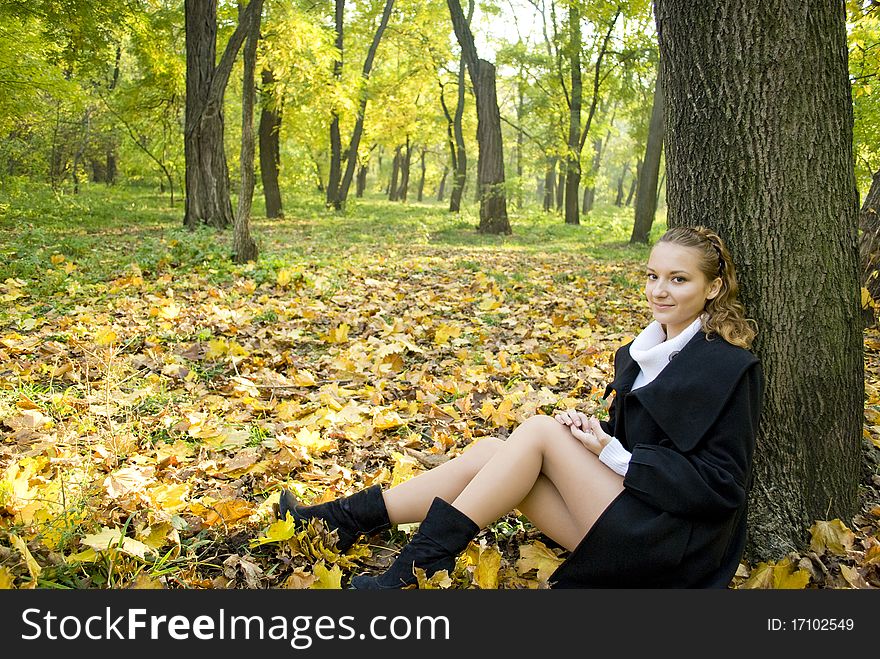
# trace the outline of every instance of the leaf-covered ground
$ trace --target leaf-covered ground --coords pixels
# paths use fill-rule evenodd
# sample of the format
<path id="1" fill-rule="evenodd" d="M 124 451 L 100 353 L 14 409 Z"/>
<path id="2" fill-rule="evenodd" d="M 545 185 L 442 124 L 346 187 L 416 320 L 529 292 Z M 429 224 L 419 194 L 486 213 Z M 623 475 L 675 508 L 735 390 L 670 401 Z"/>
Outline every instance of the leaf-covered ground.
<path id="1" fill-rule="evenodd" d="M 285 221 L 254 223 L 263 247 L 259 263 L 237 268 L 228 263 L 229 233 L 180 231 L 174 210 L 164 210 L 144 195 L 87 198 L 18 197 L 0 206 L 0 243 L 4 260 L 0 292 L 0 587 L 100 588 L 338 588 L 357 572 L 382 570 L 413 529 L 402 527 L 367 540 L 341 556 L 320 524 L 303 530 L 275 520 L 273 509 L 282 486 L 294 489 L 304 500 L 323 501 L 372 484 L 392 485 L 455 456 L 482 437 L 505 436 L 529 415 L 572 406 L 604 414 L 601 395 L 611 375 L 613 351 L 650 321 L 640 293 L 642 264 L 648 250 L 625 246 L 629 209 L 605 211 L 583 227 L 565 227 L 557 217 L 515 216 L 513 238 L 477 237 L 472 214 L 452 219 L 438 207 L 364 202 L 340 218 L 307 204 Z M 880 587 L 880 470 L 877 465 L 880 398 L 876 387 L 880 338 L 870 332 L 865 338 L 867 391 L 862 512 L 854 519 L 820 521 L 804 532 L 811 550 L 771 565 L 741 566 L 733 587 Z M 539 588 L 566 554 L 514 512 L 481 533 L 450 575 L 438 575 L 422 588 Z"/>

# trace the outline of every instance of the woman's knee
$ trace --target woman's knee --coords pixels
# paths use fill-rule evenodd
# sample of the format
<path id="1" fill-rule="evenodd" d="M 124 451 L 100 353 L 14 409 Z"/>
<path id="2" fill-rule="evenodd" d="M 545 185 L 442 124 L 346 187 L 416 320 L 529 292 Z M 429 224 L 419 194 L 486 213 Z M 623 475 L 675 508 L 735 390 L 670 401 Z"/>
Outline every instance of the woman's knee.
<path id="1" fill-rule="evenodd" d="M 504 446 L 505 442 L 497 437 L 484 437 L 467 448 L 462 455 L 467 456 L 478 468 L 485 464 L 490 459 Z"/>
<path id="2" fill-rule="evenodd" d="M 542 414 L 535 414 L 522 422 L 514 431 L 511 435 L 508 441 L 512 440 L 523 441 L 543 441 L 548 438 L 553 438 L 565 434 L 570 434 L 567 428 L 560 423 L 554 418 L 550 416 Z"/>

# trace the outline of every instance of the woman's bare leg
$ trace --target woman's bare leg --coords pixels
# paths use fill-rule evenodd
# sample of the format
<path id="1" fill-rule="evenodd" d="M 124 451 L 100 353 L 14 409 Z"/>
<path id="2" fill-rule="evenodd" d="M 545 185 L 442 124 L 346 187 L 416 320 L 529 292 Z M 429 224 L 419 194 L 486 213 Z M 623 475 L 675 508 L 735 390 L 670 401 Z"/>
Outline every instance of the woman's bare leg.
<path id="1" fill-rule="evenodd" d="M 623 478 L 598 461 L 598 457 L 572 436 L 568 428 L 549 416 L 535 415 L 522 423 L 451 503 L 482 528 L 516 507 L 523 511 L 535 525 L 553 539 L 568 547 L 583 537 L 611 502 L 623 489 Z M 542 474 L 557 491 L 569 513 L 572 525 L 566 525 L 564 511 L 558 506 L 542 506 L 540 501 L 558 501 L 538 479 Z M 544 488 L 532 493 L 536 486 Z"/>
<path id="2" fill-rule="evenodd" d="M 423 520 L 434 498 L 439 497 L 458 506 L 457 499 L 495 455 L 523 441 L 530 446 L 527 454 L 540 449 L 541 437 L 547 437 L 556 444 L 554 454 L 563 452 L 559 459 L 545 461 L 548 472 L 544 474 L 545 460 L 541 458 L 541 472 L 535 477 L 528 474 L 521 488 L 531 478 L 532 485 L 523 498 L 497 514 L 490 512 L 488 520 L 481 527 L 517 507 L 541 532 L 571 551 L 575 547 L 605 508 L 622 489 L 622 478 L 618 476 L 573 437 L 566 427 L 550 417 L 539 414 L 520 425 L 506 441 L 495 438 L 482 439 L 456 458 L 382 493 L 392 524 L 418 522 Z M 501 502 L 490 477 L 483 476 L 484 485 L 489 487 L 489 501 L 496 500 L 493 509 L 505 508 L 506 504 Z M 550 473 L 563 483 L 568 499 L 564 497 Z M 495 469 L 495 473 L 501 473 L 503 481 L 509 480 L 507 472 Z M 529 458 L 528 464 L 533 470 L 535 462 Z"/>
<path id="3" fill-rule="evenodd" d="M 445 463 L 422 473 L 417 476 L 383 492 L 383 496 L 391 524 L 398 524 L 418 522 L 423 520 L 435 497 L 439 497 L 448 502 L 452 502 L 498 450 L 504 446 L 505 442 L 497 438 L 486 438 L 478 441 L 460 455 Z"/>

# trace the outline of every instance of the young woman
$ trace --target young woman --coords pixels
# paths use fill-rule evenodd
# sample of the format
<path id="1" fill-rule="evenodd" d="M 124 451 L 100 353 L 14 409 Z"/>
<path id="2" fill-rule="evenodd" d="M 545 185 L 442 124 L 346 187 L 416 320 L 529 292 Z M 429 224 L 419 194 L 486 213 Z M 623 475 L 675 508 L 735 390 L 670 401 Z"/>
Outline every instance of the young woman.
<path id="1" fill-rule="evenodd" d="M 745 544 L 747 495 L 751 484 L 751 465 L 761 408 L 762 378 L 759 360 L 748 350 L 755 334 L 740 302 L 732 259 L 720 236 L 704 227 L 676 227 L 666 232 L 652 249 L 646 269 L 645 295 L 655 319 L 631 342 L 616 351 L 615 376 L 604 394 L 614 393 L 607 422 L 574 410 L 528 418 L 505 440 L 485 438 L 454 459 L 386 491 L 374 486 L 345 498 L 304 507 L 286 490 L 279 499 L 279 514 L 302 521 L 317 517 L 339 532 L 339 549 L 348 549 L 361 534 L 373 533 L 395 524 L 421 522 L 417 532 L 384 575 L 353 577 L 351 587 L 358 589 L 394 589 L 417 583 L 413 568 L 423 568 L 427 576 L 444 569 L 451 571 L 457 557 L 482 528 L 516 508 L 541 532 L 572 552 L 550 578 L 550 587 L 726 587 L 736 571 Z"/>

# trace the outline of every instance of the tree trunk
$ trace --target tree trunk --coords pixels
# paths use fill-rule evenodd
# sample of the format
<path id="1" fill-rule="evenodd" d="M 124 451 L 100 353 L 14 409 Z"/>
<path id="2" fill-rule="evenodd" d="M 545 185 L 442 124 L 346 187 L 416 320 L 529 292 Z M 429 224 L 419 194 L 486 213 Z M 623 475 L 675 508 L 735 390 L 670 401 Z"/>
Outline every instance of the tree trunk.
<path id="1" fill-rule="evenodd" d="M 459 212 L 467 178 L 467 161 L 466 146 L 463 134 L 463 119 L 465 96 L 465 79 L 466 63 L 463 53 L 459 60 L 458 83 L 458 96 L 456 110 L 454 117 L 453 126 L 456 158 L 453 162 L 453 182 L 450 197 L 449 212 Z M 475 4 L 475 0 L 469 0 L 468 12 L 466 20 L 469 27 L 473 15 Z"/>
<path id="2" fill-rule="evenodd" d="M 444 197 L 446 181 L 449 171 L 449 167 L 444 165 L 443 173 L 440 182 L 438 186 L 437 199 L 438 202 L 442 202 Z"/>
<path id="3" fill-rule="evenodd" d="M 603 142 L 600 138 L 593 141 L 594 156 L 591 165 L 589 175 L 590 184 L 585 188 L 582 202 L 583 212 L 587 213 L 591 212 L 595 202 L 595 185 L 594 181 L 600 167 L 603 147 Z"/>
<path id="4" fill-rule="evenodd" d="M 366 57 L 361 76 L 361 88 L 359 94 L 359 103 L 355 126 L 349 143 L 346 167 L 337 196 L 337 209 L 341 209 L 345 205 L 358 160 L 358 149 L 363 132 L 367 103 L 367 86 L 376 53 L 383 34 L 388 23 L 394 0 L 386 0 L 380 22 L 375 33 Z"/>
<path id="5" fill-rule="evenodd" d="M 339 187 L 342 175 L 341 171 L 342 151 L 339 118 L 338 110 L 334 107 L 331 112 L 330 135 L 330 165 L 326 195 L 326 205 L 337 210 L 341 209 L 342 205 L 339 195 Z M 337 82 L 341 81 L 343 62 L 343 50 L 344 10 L 345 0 L 335 0 L 335 44 L 337 56 L 333 63 L 333 75 Z"/>
<path id="6" fill-rule="evenodd" d="M 504 170 L 504 157 L 500 113 L 496 96 L 495 67 L 491 62 L 479 59 L 472 34 L 458 0 L 447 0 L 455 32 L 463 54 L 473 84 L 477 110 L 477 140 L 479 147 L 478 174 L 478 188 L 480 199 L 480 221 L 478 229 L 479 233 L 500 234 L 510 234 L 511 230 L 507 215 Z"/>
<path id="7" fill-rule="evenodd" d="M 624 189 L 624 181 L 629 169 L 629 162 L 625 163 L 619 176 L 617 180 L 617 193 L 615 201 L 615 206 L 622 207 L 623 203 Z"/>
<path id="8" fill-rule="evenodd" d="M 395 148 L 395 153 L 392 165 L 392 171 L 388 194 L 389 196 L 389 201 L 397 201 L 399 197 L 398 180 L 400 172 L 401 158 L 401 153 L 402 145 Z"/>
<path id="9" fill-rule="evenodd" d="M 229 179 L 223 139 L 224 132 L 223 97 L 235 58 L 244 40 L 247 20 L 239 23 L 229 40 L 220 61 L 216 66 L 217 0 L 185 0 L 186 76 L 186 101 L 184 142 L 186 195 L 184 225 L 192 230 L 201 223 L 221 229 L 233 224 L 233 216 L 229 191 Z M 249 16 L 254 4 L 252 1 L 242 15 Z"/>
<path id="10" fill-rule="evenodd" d="M 543 206 L 544 211 L 549 212 L 553 207 L 554 203 L 556 176 L 555 172 L 557 157 L 548 157 L 546 161 Z"/>
<path id="11" fill-rule="evenodd" d="M 859 309 L 858 199 L 854 176 L 852 114 L 844 4 L 798 0 L 743 3 L 736 0 L 696 3 L 684 0 L 657 0 L 655 7 L 666 108 L 666 149 L 668 222 L 670 226 L 703 224 L 716 230 L 727 241 L 736 262 L 743 303 L 760 330 L 753 348 L 762 361 L 765 384 L 750 503 L 747 561 L 776 560 L 791 551 L 805 550 L 813 521 L 839 518 L 849 526 L 857 510 L 864 409 L 863 340 Z"/>
<path id="12" fill-rule="evenodd" d="M 241 181 L 237 212 L 234 220 L 232 257 L 234 262 L 239 264 L 257 260 L 258 249 L 250 234 L 249 225 L 255 181 L 254 161 L 255 151 L 255 140 L 253 123 L 254 113 L 256 53 L 259 37 L 263 0 L 251 0 L 255 7 L 250 15 L 243 58 L 242 107 L 242 130 L 240 160 Z M 241 24 L 246 24 L 248 19 L 245 15 L 243 6 L 239 3 L 239 15 Z"/>
<path id="13" fill-rule="evenodd" d="M 580 225 L 578 192 L 581 178 L 580 151 L 580 139 L 582 99 L 582 81 L 580 56 L 581 46 L 580 14 L 577 3 L 572 2 L 569 6 L 569 39 L 568 43 L 571 87 L 569 115 L 568 150 L 565 161 L 566 167 L 565 190 L 565 224 Z"/>
<path id="14" fill-rule="evenodd" d="M 420 178 L 417 195 L 417 201 L 423 201 L 423 196 L 425 183 L 426 165 L 425 158 L 426 160 L 426 148 L 422 147 L 420 155 Z"/>
<path id="15" fill-rule="evenodd" d="M 518 95 L 517 110 L 517 136 L 515 157 L 516 161 L 517 185 L 516 190 L 516 205 L 518 209 L 522 209 L 523 205 L 523 157 L 524 135 L 522 127 L 522 122 L 524 118 L 524 81 L 525 74 L 521 68 L 519 79 L 517 86 Z"/>
<path id="16" fill-rule="evenodd" d="M 117 178 L 117 168 L 116 145 L 115 139 L 107 146 L 106 159 L 105 182 L 109 185 L 115 185 Z"/>
<path id="17" fill-rule="evenodd" d="M 356 198 L 363 198 L 366 187 L 366 182 L 368 171 L 368 167 L 362 164 L 358 166 L 358 170 L 356 178 Z"/>
<path id="18" fill-rule="evenodd" d="M 640 177 L 641 167 L 641 159 L 637 160 L 636 169 L 635 173 L 632 179 L 628 195 L 627 194 L 626 205 L 628 208 L 631 204 L 633 198 L 637 191 L 638 181 Z"/>
<path id="19" fill-rule="evenodd" d="M 862 312 L 862 318 L 865 327 L 873 327 L 876 323 L 876 305 L 880 305 L 880 169 L 873 175 L 871 185 L 862 205 L 859 215 L 860 235 L 859 245 L 861 273 L 861 285 L 867 289 L 874 304 L 863 305 Z"/>
<path id="20" fill-rule="evenodd" d="M 270 69 L 264 68 L 261 73 L 262 86 L 261 101 L 261 110 L 259 126 L 260 160 L 261 179 L 264 195 L 267 218 L 283 218 L 282 202 L 279 184 L 280 154 L 280 132 L 282 120 L 282 112 L 280 99 L 276 102 L 272 87 L 275 82 L 274 72 Z"/>
<path id="21" fill-rule="evenodd" d="M 412 150 L 411 148 L 409 136 L 406 137 L 406 148 L 405 155 L 401 155 L 400 170 L 400 184 L 397 196 L 397 199 L 401 201 L 406 202 L 408 194 L 408 190 L 410 174 L 411 154 Z"/>
<path id="22" fill-rule="evenodd" d="M 563 208 L 564 200 L 564 194 L 566 187 L 566 175 L 563 169 L 564 161 L 560 160 L 558 163 L 559 167 L 558 168 L 556 194 L 556 210 L 560 212 Z"/>
<path id="23" fill-rule="evenodd" d="M 655 82 L 655 90 L 644 160 L 639 171 L 634 224 L 630 242 L 648 244 L 648 239 L 656 213 L 657 203 L 658 181 L 665 129 L 664 120 L 664 89 L 659 69 Z"/>

